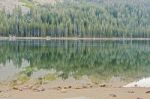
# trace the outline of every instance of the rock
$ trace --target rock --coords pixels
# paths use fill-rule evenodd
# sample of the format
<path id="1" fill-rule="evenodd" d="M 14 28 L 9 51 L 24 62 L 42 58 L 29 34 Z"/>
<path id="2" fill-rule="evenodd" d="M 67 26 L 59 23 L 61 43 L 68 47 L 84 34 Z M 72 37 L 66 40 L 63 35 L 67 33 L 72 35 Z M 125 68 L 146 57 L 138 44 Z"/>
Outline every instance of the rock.
<path id="1" fill-rule="evenodd" d="M 74 88 L 76 89 L 84 89 L 82 87 L 78 86 L 76 87 Z"/>
<path id="2" fill-rule="evenodd" d="M 63 88 L 59 86 L 53 89 L 60 90 Z"/>
<path id="3" fill-rule="evenodd" d="M 44 78 L 40 77 L 38 79 L 39 82 L 38 82 L 41 86 L 43 83 L 43 79 Z"/>
<path id="4" fill-rule="evenodd" d="M 72 86 L 65 86 L 64 89 L 68 89 L 72 88 Z"/>
<path id="5" fill-rule="evenodd" d="M 27 86 L 24 86 L 23 85 L 22 90 L 24 90 L 33 89 Z"/>
<path id="6" fill-rule="evenodd" d="M 85 89 L 89 87 L 84 85 L 82 87 Z"/>
<path id="7" fill-rule="evenodd" d="M 68 89 L 68 87 L 64 87 L 64 89 Z"/>
<path id="8" fill-rule="evenodd" d="M 22 91 L 23 91 L 23 90 L 15 86 L 11 89 Z"/>
<path id="9" fill-rule="evenodd" d="M 63 98 L 66 99 L 90 99 L 86 97 L 72 97 L 70 98 Z"/>
<path id="10" fill-rule="evenodd" d="M 88 86 L 93 85 L 91 83 L 87 83 Z"/>
<path id="11" fill-rule="evenodd" d="M 118 96 L 114 94 L 110 94 L 111 97 L 116 97 Z"/>
<path id="12" fill-rule="evenodd" d="M 146 91 L 145 93 L 149 94 L 150 92 L 150 91 Z"/>
<path id="13" fill-rule="evenodd" d="M 136 85 L 135 83 L 134 87 L 138 87 L 137 83 Z"/>
<path id="14" fill-rule="evenodd" d="M 68 86 L 68 88 L 72 88 L 72 86 Z"/>
<path id="15" fill-rule="evenodd" d="M 91 85 L 88 87 L 93 88 L 93 86 Z"/>
<path id="16" fill-rule="evenodd" d="M 128 93 L 136 93 L 133 91 L 128 91 Z"/>
<path id="17" fill-rule="evenodd" d="M 139 97 L 138 97 L 135 99 L 144 99 Z"/>
<path id="18" fill-rule="evenodd" d="M 101 87 L 106 87 L 106 84 L 102 84 L 102 85 L 99 86 Z"/>
<path id="19" fill-rule="evenodd" d="M 33 89 L 34 91 L 38 92 L 45 91 L 45 88 L 41 87 Z"/>

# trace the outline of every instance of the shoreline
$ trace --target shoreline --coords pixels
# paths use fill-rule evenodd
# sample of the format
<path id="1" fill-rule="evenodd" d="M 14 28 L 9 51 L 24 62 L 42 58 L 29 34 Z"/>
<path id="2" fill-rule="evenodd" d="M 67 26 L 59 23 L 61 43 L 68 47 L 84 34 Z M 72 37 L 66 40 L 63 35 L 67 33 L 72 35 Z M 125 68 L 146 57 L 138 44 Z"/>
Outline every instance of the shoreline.
<path id="1" fill-rule="evenodd" d="M 75 80 L 70 79 L 69 81 L 60 81 L 60 80 L 45 84 L 42 85 L 34 84 L 29 83 L 29 84 L 15 86 L 9 87 L 0 87 L 0 99 L 149 99 L 150 95 L 150 88 L 127 88 L 121 87 L 125 84 L 118 81 L 113 83 L 96 83 L 84 82 L 83 84 L 83 81 L 79 82 L 73 81 Z"/>
<path id="2" fill-rule="evenodd" d="M 150 40 L 150 38 L 119 38 L 115 37 L 109 38 L 87 38 L 89 37 L 85 38 L 73 37 L 0 37 L 0 40 L 8 40 L 12 41 L 19 40 L 103 40 L 110 41 L 108 40 L 113 41 L 126 40 L 126 41 L 133 40 L 148 41 Z"/>

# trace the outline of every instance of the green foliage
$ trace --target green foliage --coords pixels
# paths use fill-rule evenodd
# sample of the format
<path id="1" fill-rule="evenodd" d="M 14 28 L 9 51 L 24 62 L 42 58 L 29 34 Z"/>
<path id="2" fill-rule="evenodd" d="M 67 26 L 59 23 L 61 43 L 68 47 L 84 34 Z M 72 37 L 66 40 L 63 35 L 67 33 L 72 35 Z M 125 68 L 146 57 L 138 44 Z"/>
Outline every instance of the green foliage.
<path id="1" fill-rule="evenodd" d="M 35 70 L 35 67 L 34 69 L 31 65 L 30 67 L 26 67 L 22 72 L 22 74 L 26 74 L 28 77 L 31 76 L 32 72 L 36 71 Z"/>
<path id="2" fill-rule="evenodd" d="M 30 80 L 30 78 L 25 74 L 20 74 L 19 76 L 18 74 L 17 81 L 18 82 L 20 82 L 20 84 L 23 84 Z"/>
<path id="3" fill-rule="evenodd" d="M 54 74 L 48 74 L 46 75 L 45 75 L 43 79 L 45 80 L 43 81 L 52 81 L 57 79 L 57 76 Z"/>
<path id="4" fill-rule="evenodd" d="M 147 0 L 142 1 L 138 0 L 137 1 L 133 0 L 110 0 L 112 1 L 106 0 L 77 0 L 69 1 L 71 0 L 66 0 L 62 3 L 58 3 L 54 5 L 40 5 L 32 7 L 28 7 L 31 8 L 31 9 L 29 13 L 21 13 L 23 12 L 19 8 L 14 10 L 12 14 L 5 13 L 4 11 L 0 11 L 0 35 L 3 36 L 13 35 L 25 37 L 27 36 L 40 37 L 50 36 L 53 37 L 150 37 L 150 9 L 148 5 L 150 5 L 150 2 Z M 33 6 L 33 2 L 26 0 L 21 0 L 22 3 L 23 1 L 26 5 L 30 6 Z"/>
<path id="5" fill-rule="evenodd" d="M 20 2 L 24 4 L 24 6 L 29 7 L 27 8 L 32 8 L 34 4 L 32 1 L 33 0 L 19 0 Z"/>

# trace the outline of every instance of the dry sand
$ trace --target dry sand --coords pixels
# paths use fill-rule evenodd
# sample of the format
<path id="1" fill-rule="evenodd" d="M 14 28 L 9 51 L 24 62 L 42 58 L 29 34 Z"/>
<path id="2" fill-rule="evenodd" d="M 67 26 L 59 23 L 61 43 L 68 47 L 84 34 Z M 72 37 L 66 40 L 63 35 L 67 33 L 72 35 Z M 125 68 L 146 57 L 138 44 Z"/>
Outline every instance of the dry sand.
<path id="1" fill-rule="evenodd" d="M 0 95 L 0 99 L 150 99 L 150 94 L 145 92 L 150 90 L 149 88 L 91 88 L 87 89 L 66 89 L 65 91 L 51 90 L 47 90 L 39 92 L 35 92 L 31 90 L 20 91 L 16 90 L 11 91 L 7 92 L 1 92 Z"/>
<path id="2" fill-rule="evenodd" d="M 126 88 L 120 87 L 124 85 L 123 83 L 115 83 L 109 84 L 111 83 L 105 84 L 92 83 L 88 82 L 87 83 L 75 82 L 68 82 L 54 81 L 54 82 L 38 86 L 38 85 L 30 86 L 30 85 L 16 86 L 12 88 L 8 87 L 0 87 L 1 88 L 0 95 L 0 99 L 150 99 L 150 88 Z M 32 88 L 30 87 L 32 86 Z"/>

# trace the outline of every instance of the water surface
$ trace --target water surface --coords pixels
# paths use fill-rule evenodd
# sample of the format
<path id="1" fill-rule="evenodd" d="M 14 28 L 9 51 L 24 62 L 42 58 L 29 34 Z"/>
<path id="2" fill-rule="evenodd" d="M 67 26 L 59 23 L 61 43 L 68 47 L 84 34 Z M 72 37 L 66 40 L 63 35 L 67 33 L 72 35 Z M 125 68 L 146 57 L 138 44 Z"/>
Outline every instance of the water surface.
<path id="1" fill-rule="evenodd" d="M 5 40 L 0 42 L 0 80 L 7 80 L 13 77 L 20 72 L 32 77 L 35 71 L 41 73 L 41 75 L 46 73 L 44 71 L 58 72 L 58 76 L 64 78 L 71 76 L 77 77 L 85 75 L 94 77 L 98 79 L 110 79 L 113 77 L 122 77 L 122 79 L 126 79 L 130 78 L 135 79 L 150 76 L 150 41 L 139 41 L 135 40 L 129 41 L 122 40 L 116 41 L 106 41 L 102 40 L 90 41 L 77 40 L 73 41 L 61 40 L 23 40 L 9 41 Z"/>

